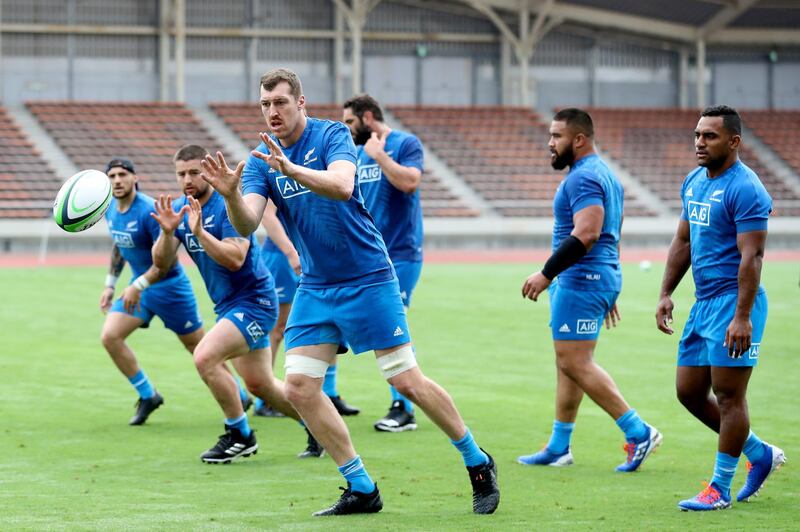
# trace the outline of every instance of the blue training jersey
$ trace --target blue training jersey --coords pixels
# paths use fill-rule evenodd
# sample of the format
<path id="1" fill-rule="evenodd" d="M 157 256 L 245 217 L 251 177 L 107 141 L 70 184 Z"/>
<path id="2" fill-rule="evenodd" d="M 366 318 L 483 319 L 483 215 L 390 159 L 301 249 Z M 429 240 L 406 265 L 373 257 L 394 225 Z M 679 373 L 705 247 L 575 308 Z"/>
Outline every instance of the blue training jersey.
<path id="1" fill-rule="evenodd" d="M 681 219 L 689 221 L 690 227 L 691 262 L 696 299 L 705 299 L 738 290 L 738 271 L 741 259 L 736 240 L 738 233 L 767 230 L 769 216 L 772 209 L 772 199 L 755 173 L 740 161 L 738 161 L 714 179 L 707 178 L 707 169 L 699 166 L 685 178 L 681 191 L 682 208 Z M 763 287 L 759 287 L 759 292 L 763 292 Z"/>
<path id="2" fill-rule="evenodd" d="M 232 271 L 219 264 L 207 255 L 196 236 L 189 229 L 188 213 L 174 233 L 184 246 L 192 259 L 197 265 L 217 314 L 222 314 L 232 305 L 239 301 L 260 298 L 270 298 L 275 286 L 272 276 L 260 258 L 260 249 L 253 235 L 249 236 L 250 245 L 244 263 L 238 271 Z M 229 238 L 244 238 L 233 227 L 229 220 L 224 200 L 220 194 L 214 191 L 208 201 L 202 206 L 203 228 L 218 240 Z M 173 208 L 177 211 L 188 203 L 187 197 L 182 197 L 173 201 Z"/>
<path id="3" fill-rule="evenodd" d="M 113 198 L 105 214 L 111 236 L 122 256 L 129 264 L 133 273 L 131 281 L 146 272 L 153 264 L 151 250 L 160 233 L 160 227 L 157 221 L 150 215 L 154 210 L 154 199 L 141 192 L 136 192 L 135 198 L 128 209 L 124 212 L 118 211 L 118 201 Z M 174 278 L 182 274 L 182 267 L 176 262 L 163 280 Z"/>
<path id="4" fill-rule="evenodd" d="M 314 193 L 302 185 L 272 169 L 263 161 L 251 155 L 248 159 L 242 175 L 242 191 L 244 195 L 255 193 L 270 199 L 276 204 L 278 216 L 300 256 L 303 272 L 299 284 L 313 287 L 334 286 L 348 286 L 393 279 L 395 274 L 383 240 L 363 202 L 358 186 L 354 186 L 353 194 L 347 201 L 333 200 Z M 333 161 L 344 160 L 356 163 L 356 151 L 349 129 L 340 122 L 307 118 L 306 128 L 299 140 L 290 147 L 282 147 L 284 154 L 295 164 L 318 170 L 325 170 Z M 262 142 L 256 149 L 263 153 L 269 152 Z"/>
<path id="5" fill-rule="evenodd" d="M 584 257 L 558 276 L 559 284 L 568 288 L 581 289 L 621 291 L 622 281 L 618 250 L 623 214 L 623 201 L 624 193 L 622 185 L 604 162 L 595 153 L 577 161 L 572 165 L 569 172 L 559 186 L 554 197 L 554 226 L 552 242 L 553 250 L 557 249 L 561 243 L 574 230 L 573 215 L 583 209 L 597 204 L 604 208 L 604 219 L 599 239 Z"/>
<path id="6" fill-rule="evenodd" d="M 389 255 L 393 261 L 422 261 L 423 221 L 419 189 L 409 194 L 396 189 L 383 174 L 380 165 L 366 153 L 363 146 L 359 146 L 357 151 L 358 167 L 357 173 L 359 186 L 366 205 L 384 239 Z M 392 130 L 386 139 L 385 151 L 398 164 L 423 170 L 423 148 L 417 137 L 404 131 Z"/>

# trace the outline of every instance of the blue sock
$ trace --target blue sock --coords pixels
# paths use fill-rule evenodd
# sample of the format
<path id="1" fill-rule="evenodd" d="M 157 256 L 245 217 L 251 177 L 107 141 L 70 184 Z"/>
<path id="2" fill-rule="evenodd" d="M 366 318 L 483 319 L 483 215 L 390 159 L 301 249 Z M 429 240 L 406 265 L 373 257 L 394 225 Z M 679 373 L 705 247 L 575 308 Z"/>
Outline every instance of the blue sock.
<path id="1" fill-rule="evenodd" d="M 734 457 L 718 451 L 712 481 L 722 493 L 726 499 L 730 499 L 730 487 L 738 465 L 739 457 Z"/>
<path id="2" fill-rule="evenodd" d="M 451 440 L 451 443 L 461 452 L 465 465 L 469 467 L 481 465 L 488 463 L 490 458 L 479 448 L 468 428 L 464 437 L 457 441 Z"/>
<path id="3" fill-rule="evenodd" d="M 251 433 L 251 428 L 249 427 L 248 418 L 246 412 L 239 417 L 234 419 L 225 419 L 225 423 L 226 427 L 234 428 L 240 431 L 244 437 L 248 437 Z"/>
<path id="4" fill-rule="evenodd" d="M 751 463 L 758 461 L 762 458 L 766 450 L 765 446 L 763 441 L 751 431 L 750 432 L 747 439 L 744 444 L 743 453 Z"/>
<path id="5" fill-rule="evenodd" d="M 325 377 L 324 377 L 322 389 L 325 394 L 329 397 L 334 397 L 338 396 L 336 377 L 337 377 L 337 364 L 331 364 L 326 371 Z"/>
<path id="6" fill-rule="evenodd" d="M 392 401 L 402 401 L 404 408 L 408 413 L 413 415 L 414 411 L 414 407 L 412 402 L 404 396 L 398 392 L 394 386 L 390 385 L 390 392 Z"/>
<path id="7" fill-rule="evenodd" d="M 552 432 L 549 442 L 546 447 L 550 451 L 555 454 L 562 454 L 566 452 L 569 447 L 572 433 L 575 426 L 574 422 L 571 423 L 554 420 Z"/>
<path id="8" fill-rule="evenodd" d="M 237 383 L 239 394 L 241 401 L 243 402 L 247 399 L 248 395 L 246 390 L 240 378 L 235 378 L 236 383 Z"/>
<path id="9" fill-rule="evenodd" d="M 140 371 L 132 377 L 128 378 L 129 382 L 135 387 L 141 399 L 148 399 L 153 397 L 155 393 L 154 389 L 144 371 L 140 369 Z"/>
<path id="10" fill-rule="evenodd" d="M 617 426 L 624 432 L 625 436 L 628 441 L 638 442 L 642 441 L 648 436 L 649 432 L 647 427 L 634 409 L 630 409 L 616 420 Z"/>
<path id="11" fill-rule="evenodd" d="M 366 493 L 372 493 L 375 489 L 375 485 L 367 472 L 359 455 L 338 468 L 343 477 L 349 482 L 351 490 L 355 492 Z"/>
<path id="12" fill-rule="evenodd" d="M 256 397 L 254 405 L 254 409 L 256 410 L 261 409 L 264 405 L 265 404 L 263 400 L 261 398 L 257 397 Z"/>

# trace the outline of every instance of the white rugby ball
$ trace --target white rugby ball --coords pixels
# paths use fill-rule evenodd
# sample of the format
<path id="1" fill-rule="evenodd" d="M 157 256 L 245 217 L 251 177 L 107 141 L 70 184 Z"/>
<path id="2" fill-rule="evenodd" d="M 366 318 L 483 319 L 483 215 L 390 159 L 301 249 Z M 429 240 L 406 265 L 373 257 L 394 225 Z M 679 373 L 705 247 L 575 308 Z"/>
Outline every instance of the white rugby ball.
<path id="1" fill-rule="evenodd" d="M 68 232 L 78 232 L 88 229 L 102 218 L 110 203 L 112 196 L 112 190 L 109 178 L 106 174 L 98 170 L 89 169 L 80 171 L 68 179 L 61 187 L 56 197 L 53 208 L 53 217 L 58 226 Z"/>

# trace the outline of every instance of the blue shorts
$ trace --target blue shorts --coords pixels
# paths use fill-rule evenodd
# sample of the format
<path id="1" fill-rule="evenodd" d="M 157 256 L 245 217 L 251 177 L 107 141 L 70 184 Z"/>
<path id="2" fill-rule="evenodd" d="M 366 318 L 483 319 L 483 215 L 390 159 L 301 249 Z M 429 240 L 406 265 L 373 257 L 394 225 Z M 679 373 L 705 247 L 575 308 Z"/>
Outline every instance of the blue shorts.
<path id="1" fill-rule="evenodd" d="M 258 349 L 269 347 L 269 332 L 274 326 L 277 320 L 277 297 L 273 291 L 272 297 L 265 299 L 235 301 L 218 314 L 217 322 L 224 318 L 232 322 L 239 330 L 246 341 L 251 351 Z"/>
<path id="2" fill-rule="evenodd" d="M 397 279 L 361 286 L 311 288 L 301 285 L 298 289 L 285 332 L 286 350 L 307 345 L 328 344 L 349 345 L 355 354 L 371 350 L 391 348 L 411 341 Z"/>
<path id="3" fill-rule="evenodd" d="M 599 336 L 603 321 L 609 311 L 616 302 L 619 292 L 610 290 L 582 291 L 561 287 L 556 280 L 550 286 L 549 290 L 551 317 L 550 326 L 554 340 L 596 340 Z"/>
<path id="4" fill-rule="evenodd" d="M 158 316 L 167 328 L 179 335 L 189 334 L 201 328 L 203 324 L 189 278 L 182 273 L 176 277 L 156 283 L 141 292 L 140 308 L 131 313 L 126 312 L 121 298 L 116 300 L 111 307 L 110 312 L 118 312 L 134 316 L 144 321 L 143 328 L 148 327 L 153 316 Z"/>
<path id="5" fill-rule="evenodd" d="M 399 284 L 401 297 L 405 307 L 409 307 L 412 295 L 421 273 L 422 265 L 422 261 L 397 261 L 394 265 Z"/>
<path id="6" fill-rule="evenodd" d="M 281 251 L 270 251 L 262 249 L 261 255 L 264 263 L 270 271 L 275 281 L 276 290 L 279 304 L 292 303 L 296 292 L 299 281 L 299 277 L 291 267 L 287 258 Z"/>
<path id="7" fill-rule="evenodd" d="M 754 367 L 757 363 L 768 312 L 768 300 L 765 292 L 761 291 L 756 296 L 751 313 L 752 333 L 751 348 L 739 358 L 729 358 L 728 348 L 723 345 L 726 331 L 734 316 L 738 297 L 737 291 L 710 298 L 696 301 L 691 310 L 679 344 L 677 366 Z"/>

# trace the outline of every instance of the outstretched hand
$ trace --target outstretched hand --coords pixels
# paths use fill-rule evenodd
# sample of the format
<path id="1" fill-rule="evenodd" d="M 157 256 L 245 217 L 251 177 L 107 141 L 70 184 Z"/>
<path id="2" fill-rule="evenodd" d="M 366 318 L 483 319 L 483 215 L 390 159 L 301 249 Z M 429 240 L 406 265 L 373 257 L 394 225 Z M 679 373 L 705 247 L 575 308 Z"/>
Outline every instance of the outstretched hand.
<path id="1" fill-rule="evenodd" d="M 188 205 L 184 205 L 179 212 L 174 211 L 172 204 L 172 199 L 171 195 L 160 195 L 154 206 L 155 210 L 151 215 L 159 224 L 163 232 L 169 234 L 173 233 L 180 223 L 184 215 L 189 209 Z"/>
<path id="2" fill-rule="evenodd" d="M 190 231 L 195 235 L 197 235 L 203 231 L 203 227 L 202 208 L 199 202 L 195 197 L 188 196 L 189 205 L 183 208 L 187 208 L 189 227 Z"/>
<path id="3" fill-rule="evenodd" d="M 201 162 L 201 166 L 203 170 L 200 176 L 224 197 L 227 198 L 233 195 L 239 190 L 242 172 L 245 165 L 245 161 L 240 161 L 234 170 L 228 166 L 222 153 L 218 150 L 216 159 L 208 154 Z"/>
<path id="4" fill-rule="evenodd" d="M 293 178 L 295 173 L 295 165 L 287 158 L 278 144 L 266 132 L 261 132 L 259 136 L 266 146 L 269 153 L 266 154 L 256 150 L 251 151 L 251 155 L 262 160 L 275 170 L 281 174 L 288 177 Z"/>

